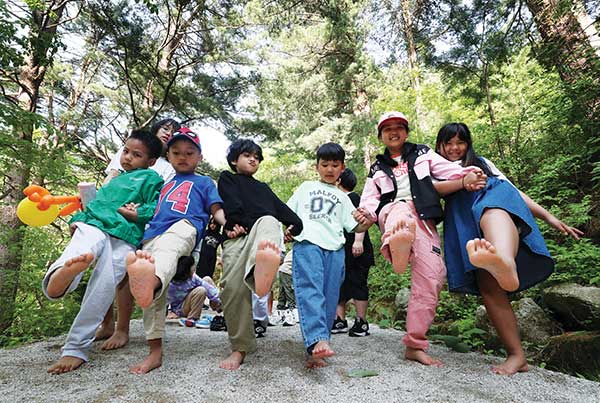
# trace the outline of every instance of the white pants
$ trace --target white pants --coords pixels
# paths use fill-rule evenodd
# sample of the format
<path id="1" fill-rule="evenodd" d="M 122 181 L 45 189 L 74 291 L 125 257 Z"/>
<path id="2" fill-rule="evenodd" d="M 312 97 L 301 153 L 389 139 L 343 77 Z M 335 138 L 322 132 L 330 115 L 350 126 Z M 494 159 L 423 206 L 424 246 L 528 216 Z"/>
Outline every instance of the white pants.
<path id="1" fill-rule="evenodd" d="M 59 258 L 49 268 L 42 282 L 43 293 L 50 299 L 56 299 L 48 296 L 47 289 L 50 276 L 68 260 L 86 253 L 92 253 L 96 261 L 83 298 L 80 309 L 72 325 L 62 350 L 62 356 L 73 356 L 88 361 L 87 353 L 94 339 L 96 330 L 102 321 L 108 309 L 114 300 L 116 287 L 121 282 L 125 275 L 125 258 L 128 252 L 136 250 L 134 246 L 127 242 L 111 236 L 97 228 L 81 222 L 76 222 L 77 227 L 71 240 Z M 84 273 L 83 272 L 76 276 L 65 293 L 71 292 L 76 289 Z"/>

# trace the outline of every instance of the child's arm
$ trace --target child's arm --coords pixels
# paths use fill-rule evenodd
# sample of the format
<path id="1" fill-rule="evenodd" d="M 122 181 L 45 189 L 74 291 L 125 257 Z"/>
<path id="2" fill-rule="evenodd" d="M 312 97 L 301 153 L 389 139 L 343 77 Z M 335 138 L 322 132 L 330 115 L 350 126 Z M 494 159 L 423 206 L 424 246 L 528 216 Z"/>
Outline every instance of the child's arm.
<path id="1" fill-rule="evenodd" d="M 220 174 L 217 186 L 219 194 L 224 203 L 224 207 L 227 211 L 226 221 L 224 225 L 224 230 L 228 231 L 232 231 L 236 225 L 247 228 L 251 223 L 244 213 L 243 199 L 240 197 L 239 186 L 235 180 L 235 175 L 229 172 L 225 171 Z"/>
<path id="2" fill-rule="evenodd" d="M 358 257 L 364 253 L 364 247 L 363 243 L 365 236 L 365 232 L 355 233 L 355 238 L 354 242 L 352 246 L 352 253 L 354 257 Z"/>
<path id="3" fill-rule="evenodd" d="M 534 216 L 544 221 L 551 226 L 555 228 L 565 235 L 569 235 L 578 240 L 583 234 L 583 232 L 576 228 L 568 225 L 561 221 L 548 211 L 534 201 L 528 196 L 523 192 L 519 190 L 519 192 L 523 198 L 526 204 L 531 211 Z"/>
<path id="4" fill-rule="evenodd" d="M 479 171 L 474 171 L 469 173 L 462 178 L 458 179 L 435 182 L 432 184 L 440 196 L 445 196 L 460 190 L 465 189 L 469 191 L 474 191 L 483 189 L 485 187 L 487 176 L 483 173 Z"/>
<path id="5" fill-rule="evenodd" d="M 224 211 L 219 203 L 214 203 L 216 204 L 211 205 L 211 212 L 216 222 L 225 228 L 226 223 L 226 219 Z M 232 230 L 224 229 L 225 234 L 228 238 L 232 239 L 246 233 L 246 230 L 242 226 L 238 224 L 234 224 Z"/>
<path id="6" fill-rule="evenodd" d="M 156 204 L 162 187 L 164 183 L 163 179 L 153 171 L 151 171 L 153 174 L 149 176 L 146 180 L 142 194 L 143 195 L 142 200 L 136 208 L 137 217 L 136 220 L 137 223 L 145 224 L 149 222 L 152 218 L 156 209 Z"/>

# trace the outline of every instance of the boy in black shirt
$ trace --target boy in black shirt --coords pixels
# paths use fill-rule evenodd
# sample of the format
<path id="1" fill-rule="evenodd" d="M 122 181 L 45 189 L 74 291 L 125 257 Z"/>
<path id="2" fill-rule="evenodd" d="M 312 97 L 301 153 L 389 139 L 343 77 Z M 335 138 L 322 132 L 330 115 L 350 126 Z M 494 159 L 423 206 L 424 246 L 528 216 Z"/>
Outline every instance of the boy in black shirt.
<path id="1" fill-rule="evenodd" d="M 218 365 L 223 369 L 233 370 L 238 369 L 247 354 L 256 350 L 256 343 L 252 313 L 252 291 L 261 297 L 269 292 L 280 263 L 281 230 L 279 222 L 287 226 L 285 236 L 287 240 L 303 231 L 302 221 L 287 205 L 280 200 L 266 184 L 253 178 L 263 158 L 262 149 L 251 140 L 241 139 L 232 143 L 229 148 L 227 158 L 229 165 L 235 173 L 225 171 L 221 173 L 218 183 L 218 191 L 223 201 L 226 218 L 224 229 L 230 239 L 223 243 L 223 275 L 221 279 L 223 309 L 233 353 Z"/>
<path id="2" fill-rule="evenodd" d="M 341 287 L 339 301 L 336 311 L 336 318 L 333 324 L 332 334 L 348 332 L 348 325 L 345 314 L 347 302 L 352 299 L 356 309 L 356 316 L 354 324 L 348 334 L 353 337 L 360 337 L 369 335 L 369 327 L 366 317 L 368 302 L 368 275 L 370 267 L 375 265 L 373 249 L 368 232 L 356 233 L 343 232 L 346 239 L 345 246 L 345 277 Z M 360 196 L 353 191 L 357 183 L 357 179 L 354 173 L 348 168 L 341 173 L 338 183 L 338 188 L 347 194 L 355 207 L 359 206 Z"/>

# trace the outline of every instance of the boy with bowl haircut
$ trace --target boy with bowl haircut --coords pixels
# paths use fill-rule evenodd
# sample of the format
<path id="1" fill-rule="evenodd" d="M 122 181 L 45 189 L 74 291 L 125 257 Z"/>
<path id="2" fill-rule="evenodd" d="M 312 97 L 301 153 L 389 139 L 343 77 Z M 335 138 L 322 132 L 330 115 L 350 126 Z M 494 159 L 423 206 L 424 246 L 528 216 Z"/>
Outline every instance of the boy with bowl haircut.
<path id="1" fill-rule="evenodd" d="M 221 173 L 218 183 L 219 193 L 223 200 L 225 213 L 227 221 L 224 228 L 230 239 L 223 243 L 223 274 L 221 280 L 222 291 L 221 296 L 232 352 L 219 366 L 224 369 L 235 370 L 239 368 L 247 353 L 256 351 L 256 342 L 252 312 L 252 291 L 260 297 L 265 296 L 270 290 L 280 263 L 281 222 L 288 227 L 285 232 L 287 238 L 302 232 L 302 222 L 297 215 L 276 196 L 267 184 L 254 179 L 253 175 L 256 173 L 263 158 L 261 147 L 249 139 L 241 139 L 232 143 L 228 150 L 227 161 L 234 173 L 226 171 Z"/>
<path id="2" fill-rule="evenodd" d="M 371 224 L 359 224 L 353 216 L 355 209 L 350 199 L 336 186 L 338 179 L 345 168 L 344 162 L 345 152 L 338 143 L 326 143 L 317 150 L 317 170 L 321 180 L 304 182 L 294 193 L 288 202 L 288 206 L 299 215 L 305 225 L 301 234 L 295 238 L 293 249 L 293 281 L 304 344 L 308 353 L 307 368 L 327 366 L 323 358 L 335 355 L 329 344 L 332 327 L 336 313 L 340 289 L 344 276 L 345 243 L 344 230 L 348 232 L 364 232 Z"/>

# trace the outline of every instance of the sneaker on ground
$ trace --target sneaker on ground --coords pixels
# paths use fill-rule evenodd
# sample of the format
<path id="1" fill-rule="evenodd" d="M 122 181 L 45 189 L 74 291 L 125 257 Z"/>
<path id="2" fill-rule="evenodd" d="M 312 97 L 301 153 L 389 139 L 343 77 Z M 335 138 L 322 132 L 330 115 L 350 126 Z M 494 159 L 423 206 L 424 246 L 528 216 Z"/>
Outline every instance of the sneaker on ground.
<path id="1" fill-rule="evenodd" d="M 201 329 L 209 329 L 211 326 L 211 320 L 207 317 L 201 317 L 201 318 L 195 321 L 195 327 Z"/>
<path id="2" fill-rule="evenodd" d="M 254 329 L 256 337 L 257 338 L 259 338 L 264 337 L 264 333 L 265 333 L 267 329 L 266 328 L 259 320 L 254 320 Z"/>
<path id="3" fill-rule="evenodd" d="M 178 324 L 183 327 L 194 327 L 195 323 L 195 321 L 191 319 L 184 318 L 180 318 L 178 321 Z"/>
<path id="4" fill-rule="evenodd" d="M 285 327 L 294 326 L 296 323 L 293 313 L 292 314 L 291 310 L 287 310 L 283 312 L 283 321 L 282 325 Z"/>
<path id="5" fill-rule="evenodd" d="M 366 321 L 359 317 L 356 317 L 355 321 L 352 327 L 349 331 L 349 336 L 354 337 L 362 337 L 370 335 L 369 330 L 369 325 Z"/>
<path id="6" fill-rule="evenodd" d="M 331 332 L 333 334 L 345 333 L 348 332 L 348 324 L 347 320 L 343 320 L 338 316 L 337 315 L 334 321 Z"/>
<path id="7" fill-rule="evenodd" d="M 226 331 L 227 329 L 226 323 L 224 317 L 220 315 L 216 315 L 212 320 L 210 324 L 210 330 L 213 331 Z"/>
<path id="8" fill-rule="evenodd" d="M 293 315 L 294 321 L 297 323 L 299 323 L 299 316 L 298 309 L 296 308 L 292 308 L 290 309 Z"/>
<path id="9" fill-rule="evenodd" d="M 279 310 L 275 310 L 271 316 L 269 316 L 269 319 L 268 326 L 277 326 L 282 324 L 283 322 L 284 317 L 283 316 L 283 312 Z"/>

